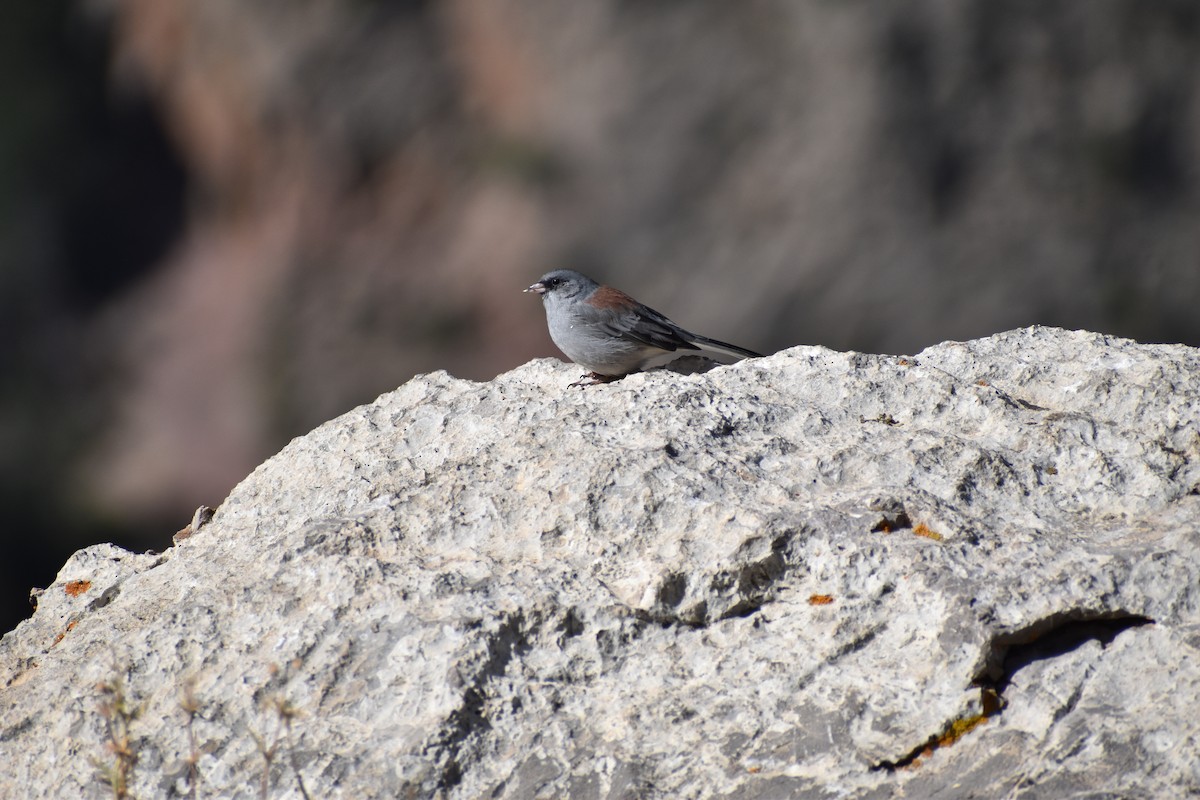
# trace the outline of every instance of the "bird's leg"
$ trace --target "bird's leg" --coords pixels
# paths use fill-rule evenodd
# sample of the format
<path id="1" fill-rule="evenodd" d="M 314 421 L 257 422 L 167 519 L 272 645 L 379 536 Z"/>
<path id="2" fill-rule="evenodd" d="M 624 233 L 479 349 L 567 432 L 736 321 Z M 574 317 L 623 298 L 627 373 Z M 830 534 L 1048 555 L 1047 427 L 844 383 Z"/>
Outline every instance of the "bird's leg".
<path id="1" fill-rule="evenodd" d="M 581 376 L 579 380 L 570 384 L 568 388 L 578 387 L 583 388 L 594 385 L 613 382 L 622 376 L 606 375 L 595 372 L 591 372 Z"/>

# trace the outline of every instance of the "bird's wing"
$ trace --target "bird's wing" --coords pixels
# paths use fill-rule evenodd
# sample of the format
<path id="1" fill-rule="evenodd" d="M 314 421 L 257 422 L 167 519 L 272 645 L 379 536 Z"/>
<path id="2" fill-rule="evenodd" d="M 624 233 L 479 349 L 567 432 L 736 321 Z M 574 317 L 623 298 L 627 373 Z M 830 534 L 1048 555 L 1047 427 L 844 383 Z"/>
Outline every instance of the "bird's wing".
<path id="1" fill-rule="evenodd" d="M 591 321 L 605 334 L 667 352 L 682 350 L 702 351 L 721 361 L 734 361 L 750 357 L 758 357 L 758 353 L 730 344 L 691 333 L 681 328 L 659 312 L 635 301 L 626 294 L 610 287 L 601 286 L 582 304 L 582 312 L 589 315 Z"/>
<path id="2" fill-rule="evenodd" d="M 604 310 L 600 322 L 607 333 L 665 351 L 686 350 L 700 350 L 690 340 L 695 337 L 677 326 L 662 314 L 642 305 L 636 314 L 622 313 Z"/>

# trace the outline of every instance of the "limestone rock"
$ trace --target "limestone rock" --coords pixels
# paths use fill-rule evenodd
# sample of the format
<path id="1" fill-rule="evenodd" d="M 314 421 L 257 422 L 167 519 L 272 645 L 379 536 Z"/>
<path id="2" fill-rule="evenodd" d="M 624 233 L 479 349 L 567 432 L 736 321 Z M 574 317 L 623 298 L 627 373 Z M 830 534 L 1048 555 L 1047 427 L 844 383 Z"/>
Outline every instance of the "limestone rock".
<path id="1" fill-rule="evenodd" d="M 578 369 L 542 359 L 483 384 L 428 374 L 295 440 L 236 487 L 211 520 L 162 555 L 135 555 L 105 544 L 77 552 L 42 596 L 35 616 L 0 640 L 0 797 L 100 797 L 100 771 L 145 797 L 232 797 L 323 797 L 824 798 L 1065 796 L 1104 791 L 1116 796 L 1176 796 L 1200 791 L 1200 724 L 1192 710 L 1200 673 L 1200 350 L 1034 327 L 897 358 L 804 347 L 692 376 L 659 371 L 583 391 L 567 388 Z"/>

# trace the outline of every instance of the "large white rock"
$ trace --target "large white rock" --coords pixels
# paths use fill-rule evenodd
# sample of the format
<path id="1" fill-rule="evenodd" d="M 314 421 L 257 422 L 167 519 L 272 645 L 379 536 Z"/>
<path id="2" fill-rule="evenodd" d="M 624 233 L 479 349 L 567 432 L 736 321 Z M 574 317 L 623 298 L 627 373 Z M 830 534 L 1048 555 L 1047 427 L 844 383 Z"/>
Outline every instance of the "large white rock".
<path id="1" fill-rule="evenodd" d="M 906 359 L 803 347 L 695 376 L 659 371 L 584 390 L 567 388 L 579 370 L 544 359 L 483 384 L 428 374 L 295 440 L 238 486 L 208 524 L 161 555 L 135 555 L 105 544 L 76 553 L 42 596 L 36 614 L 0 641 L 0 797 L 103 797 L 98 770 L 124 771 L 137 798 L 188 796 L 194 759 L 198 797 L 248 797 L 311 798 L 1062 797 L 1098 791 L 1121 797 L 1169 797 L 1200 789 L 1200 350 L 1034 327 L 972 342 L 943 344 Z M 101 707 L 118 679 L 129 709 L 127 756 L 113 751 L 122 719 Z M 191 724 L 180 703 L 186 689 L 199 707 Z"/>

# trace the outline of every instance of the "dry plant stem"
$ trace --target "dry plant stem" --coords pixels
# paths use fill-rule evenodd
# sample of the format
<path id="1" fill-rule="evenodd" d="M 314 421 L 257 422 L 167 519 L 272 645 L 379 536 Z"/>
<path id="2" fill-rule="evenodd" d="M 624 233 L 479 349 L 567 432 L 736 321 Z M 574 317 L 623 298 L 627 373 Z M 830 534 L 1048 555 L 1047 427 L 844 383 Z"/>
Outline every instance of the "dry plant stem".
<path id="1" fill-rule="evenodd" d="M 288 763 L 294 773 L 299 790 L 304 800 L 311 800 L 303 782 L 292 741 L 292 721 L 299 713 L 298 709 L 287 700 L 282 690 L 269 700 L 276 713 L 276 729 L 269 751 L 264 750 L 264 758 L 274 758 L 281 740 L 287 749 Z M 300 660 L 293 660 L 282 668 L 281 683 L 284 687 L 290 678 L 292 670 L 300 666 Z M 272 674 L 279 674 L 281 669 L 272 666 Z M 264 749 L 260 743 L 260 750 Z"/>
<path id="2" fill-rule="evenodd" d="M 199 704 L 194 692 L 194 682 L 188 679 L 185 683 L 181 707 L 187 716 L 187 722 L 186 727 L 189 744 L 188 771 L 188 782 L 189 786 L 188 797 L 192 800 L 197 800 L 199 780 L 198 761 L 200 756 L 197 745 L 194 727 L 194 722 L 199 710 Z"/>
<path id="3" fill-rule="evenodd" d="M 292 744 L 291 737 L 292 718 L 295 716 L 295 710 L 289 706 L 287 707 L 288 713 L 284 717 L 284 732 L 288 755 L 290 764 L 296 777 L 297 784 L 300 792 L 304 800 L 311 800 L 303 783 L 300 771 L 296 761 L 295 752 Z M 281 708 L 281 714 L 285 713 Z"/>
<path id="4" fill-rule="evenodd" d="M 300 713 L 285 697 L 282 692 L 271 696 L 266 702 L 275 712 L 275 726 L 269 741 L 265 731 L 262 735 L 250 732 L 264 761 L 263 773 L 260 782 L 260 796 L 265 800 L 269 788 L 271 767 L 282 743 L 286 748 L 289 765 L 294 773 L 301 796 L 306 800 L 312 800 L 303 782 L 292 741 L 292 720 Z M 286 684 L 290 667 L 295 666 L 295 661 L 283 669 L 282 682 Z M 278 674 L 279 667 L 272 667 L 271 671 L 273 675 Z"/>
<path id="5" fill-rule="evenodd" d="M 260 781 L 260 797 L 264 800 L 268 797 L 270 769 L 274 758 L 276 747 L 276 743 L 267 746 L 265 737 L 251 731 L 257 747 L 264 760 L 263 770 Z"/>
<path id="6" fill-rule="evenodd" d="M 126 800 L 131 797 L 129 787 L 137 756 L 130 737 L 130 725 L 137 716 L 137 709 L 128 701 L 120 675 L 116 675 L 110 680 L 102 683 L 97 686 L 104 697 L 98 709 L 105 721 L 108 748 L 115 758 L 113 764 L 96 763 L 100 779 L 112 789 L 114 800 Z"/>

